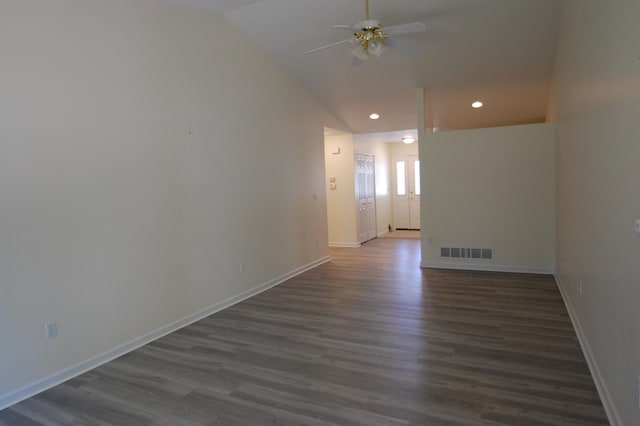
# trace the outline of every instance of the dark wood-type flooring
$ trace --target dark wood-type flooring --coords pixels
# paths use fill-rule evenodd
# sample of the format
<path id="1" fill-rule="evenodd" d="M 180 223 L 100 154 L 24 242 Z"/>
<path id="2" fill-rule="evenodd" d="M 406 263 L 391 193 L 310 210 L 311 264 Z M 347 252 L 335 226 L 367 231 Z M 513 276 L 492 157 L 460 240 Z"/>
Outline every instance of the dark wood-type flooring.
<path id="1" fill-rule="evenodd" d="M 0 425 L 112 424 L 117 425 L 484 425 L 604 425 L 608 423 L 560 295 L 551 276 L 419 269 L 419 240 L 376 239 L 359 248 L 331 249 L 332 261 L 303 274 L 261 294 L 160 339 L 122 357 L 0 412 Z"/>

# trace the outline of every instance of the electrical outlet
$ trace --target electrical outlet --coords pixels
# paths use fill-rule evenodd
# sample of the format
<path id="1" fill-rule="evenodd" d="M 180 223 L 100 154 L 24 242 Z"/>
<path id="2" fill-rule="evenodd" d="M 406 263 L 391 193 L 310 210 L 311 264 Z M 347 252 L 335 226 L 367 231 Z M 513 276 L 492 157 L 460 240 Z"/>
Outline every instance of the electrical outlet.
<path id="1" fill-rule="evenodd" d="M 583 294 L 583 282 L 580 280 L 579 279 L 578 286 L 578 290 L 579 296 L 582 296 Z"/>
<path id="2" fill-rule="evenodd" d="M 239 264 L 239 268 L 240 272 L 242 272 L 246 270 L 246 266 L 244 261 L 240 261 Z"/>
<path id="3" fill-rule="evenodd" d="M 57 335 L 57 326 L 56 321 L 50 321 L 45 323 L 45 335 L 47 339 L 51 339 L 56 337 Z"/>
<path id="4" fill-rule="evenodd" d="M 639 237 L 640 239 L 640 217 L 636 219 L 635 225 L 636 225 L 635 229 L 637 237 Z"/>

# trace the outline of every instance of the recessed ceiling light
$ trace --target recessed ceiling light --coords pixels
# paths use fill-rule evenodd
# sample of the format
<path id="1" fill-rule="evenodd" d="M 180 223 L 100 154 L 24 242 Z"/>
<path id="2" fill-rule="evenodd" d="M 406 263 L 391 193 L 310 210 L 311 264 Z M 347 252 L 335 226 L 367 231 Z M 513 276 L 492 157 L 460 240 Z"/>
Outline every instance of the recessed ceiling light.
<path id="1" fill-rule="evenodd" d="M 484 104 L 480 101 L 477 101 L 473 102 L 471 106 L 474 108 L 481 108 L 483 105 Z"/>
<path id="2" fill-rule="evenodd" d="M 371 113 L 373 114 L 370 114 L 369 118 L 373 120 L 376 120 L 380 118 L 380 115 L 376 113 Z"/>
<path id="3" fill-rule="evenodd" d="M 403 137 L 402 140 L 403 143 L 408 144 L 412 144 L 415 140 L 415 138 L 413 137 Z"/>

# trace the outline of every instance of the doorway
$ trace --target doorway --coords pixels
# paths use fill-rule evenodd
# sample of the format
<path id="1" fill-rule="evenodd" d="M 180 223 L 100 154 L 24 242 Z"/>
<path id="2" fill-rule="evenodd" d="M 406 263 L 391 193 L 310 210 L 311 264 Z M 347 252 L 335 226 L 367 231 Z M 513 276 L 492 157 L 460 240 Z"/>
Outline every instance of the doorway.
<path id="1" fill-rule="evenodd" d="M 416 153 L 415 155 L 406 155 L 395 157 L 393 163 L 393 209 L 395 229 L 401 229 L 420 230 L 420 197 L 421 193 L 420 180 L 420 162 L 419 157 Z"/>

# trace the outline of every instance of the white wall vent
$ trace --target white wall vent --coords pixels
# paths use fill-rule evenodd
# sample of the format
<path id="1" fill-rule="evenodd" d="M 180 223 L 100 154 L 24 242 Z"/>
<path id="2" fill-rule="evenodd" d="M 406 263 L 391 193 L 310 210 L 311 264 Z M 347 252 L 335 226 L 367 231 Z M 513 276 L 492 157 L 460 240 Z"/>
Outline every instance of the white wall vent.
<path id="1" fill-rule="evenodd" d="M 441 252 L 440 256 L 444 258 L 468 259 L 487 260 L 492 260 L 494 257 L 493 249 L 487 248 L 468 248 L 446 247 L 440 247 Z"/>

